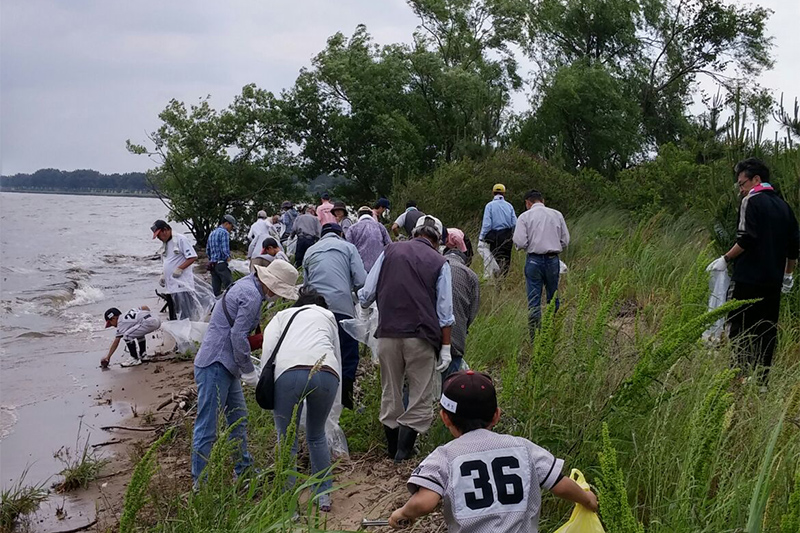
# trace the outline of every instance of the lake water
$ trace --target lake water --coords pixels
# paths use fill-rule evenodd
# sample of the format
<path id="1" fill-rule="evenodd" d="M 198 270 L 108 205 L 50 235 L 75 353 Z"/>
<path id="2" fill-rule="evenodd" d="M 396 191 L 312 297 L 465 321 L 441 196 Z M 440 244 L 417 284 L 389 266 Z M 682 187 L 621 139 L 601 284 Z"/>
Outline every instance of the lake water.
<path id="1" fill-rule="evenodd" d="M 62 446 L 75 447 L 80 423 L 82 436 L 93 442 L 110 438 L 98 428 L 131 414 L 127 401 L 100 404 L 96 398 L 101 391 L 113 390 L 121 374 L 142 368 L 100 370 L 97 365 L 113 339 L 113 328 L 105 329 L 102 313 L 112 305 L 123 310 L 144 304 L 158 310 L 161 306 L 155 292 L 161 268 L 157 253 L 161 242 L 151 239 L 150 225 L 158 218 L 166 218 L 167 209 L 158 199 L 13 193 L 0 193 L 0 438 L 0 468 L 3 488 L 14 482 L 28 468 L 27 483 L 42 482 L 62 469 L 52 454 Z M 123 358 L 121 347 L 112 360 L 112 364 Z M 185 231 L 184 227 L 173 225 L 176 231 Z"/>

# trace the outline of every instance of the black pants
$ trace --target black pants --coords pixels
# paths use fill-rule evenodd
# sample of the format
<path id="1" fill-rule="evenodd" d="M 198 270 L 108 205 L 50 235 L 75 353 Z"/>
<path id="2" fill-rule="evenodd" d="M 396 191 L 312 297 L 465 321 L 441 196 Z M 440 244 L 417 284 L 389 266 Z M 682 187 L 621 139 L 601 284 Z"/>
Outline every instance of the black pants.
<path id="1" fill-rule="evenodd" d="M 505 277 L 508 273 L 510 266 L 513 243 L 513 227 L 501 230 L 494 230 L 487 232 L 484 240 L 489 246 L 491 252 L 499 267 L 501 276 Z"/>
<path id="2" fill-rule="evenodd" d="M 213 267 L 211 272 L 212 288 L 215 296 L 218 296 L 233 283 L 232 274 L 227 263 L 228 262 L 216 262 Z"/>
<path id="3" fill-rule="evenodd" d="M 303 235 L 299 235 L 297 239 L 295 257 L 295 265 L 298 269 L 301 267 L 307 250 L 317 241 L 317 238 L 313 236 Z"/>
<path id="4" fill-rule="evenodd" d="M 777 341 L 777 324 L 779 315 L 781 292 L 781 287 L 765 287 L 738 282 L 734 282 L 731 298 L 739 300 L 762 299 L 757 302 L 731 312 L 727 318 L 730 325 L 730 339 L 735 342 L 736 365 L 745 370 L 753 369 L 757 366 L 762 367 L 761 377 L 762 381 L 766 380 L 772 361 Z"/>
<path id="5" fill-rule="evenodd" d="M 134 359 L 138 359 L 146 353 L 146 339 L 147 338 L 143 337 L 134 341 L 135 340 L 126 341 L 127 346 L 130 354 Z M 137 350 L 137 341 L 138 343 L 138 353 Z"/>

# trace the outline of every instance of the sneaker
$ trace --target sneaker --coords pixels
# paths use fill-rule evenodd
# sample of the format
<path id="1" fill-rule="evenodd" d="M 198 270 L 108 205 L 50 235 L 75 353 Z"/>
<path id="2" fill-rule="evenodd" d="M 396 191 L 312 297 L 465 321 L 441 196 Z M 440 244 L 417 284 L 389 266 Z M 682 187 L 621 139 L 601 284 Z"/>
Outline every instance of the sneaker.
<path id="1" fill-rule="evenodd" d="M 120 363 L 120 366 L 124 368 L 129 367 L 137 366 L 142 364 L 141 360 L 137 358 L 129 358 L 129 359 Z"/>
<path id="2" fill-rule="evenodd" d="M 326 513 L 331 512 L 332 507 L 330 494 L 322 494 L 318 498 L 319 511 Z"/>

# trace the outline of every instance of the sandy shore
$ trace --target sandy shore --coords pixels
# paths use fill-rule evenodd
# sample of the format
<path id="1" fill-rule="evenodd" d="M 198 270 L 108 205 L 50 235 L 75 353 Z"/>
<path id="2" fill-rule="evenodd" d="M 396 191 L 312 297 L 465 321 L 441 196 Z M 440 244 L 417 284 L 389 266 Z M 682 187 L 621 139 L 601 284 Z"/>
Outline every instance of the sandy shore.
<path id="1" fill-rule="evenodd" d="M 19 529 L 34 532 L 50 532 L 67 531 L 92 524 L 86 531 L 107 531 L 118 523 L 125 491 L 133 468 L 140 453 L 156 437 L 154 431 L 129 431 L 121 429 L 99 429 L 108 425 L 136 428 L 147 427 L 169 415 L 173 406 L 169 405 L 162 410 L 163 414 L 157 412 L 158 407 L 182 389 L 193 384 L 193 369 L 191 361 L 163 360 L 125 369 L 112 365 L 111 370 L 103 371 L 103 378 L 112 378 L 113 387 L 98 388 L 92 399 L 103 414 L 96 414 L 94 418 L 103 420 L 103 426 L 95 426 L 88 441 L 95 451 L 110 462 L 102 469 L 100 478 L 90 484 L 88 488 L 62 494 L 51 491 L 50 497 Z M 189 456 L 183 464 L 175 466 L 189 474 Z M 61 478 L 53 473 L 52 482 Z"/>

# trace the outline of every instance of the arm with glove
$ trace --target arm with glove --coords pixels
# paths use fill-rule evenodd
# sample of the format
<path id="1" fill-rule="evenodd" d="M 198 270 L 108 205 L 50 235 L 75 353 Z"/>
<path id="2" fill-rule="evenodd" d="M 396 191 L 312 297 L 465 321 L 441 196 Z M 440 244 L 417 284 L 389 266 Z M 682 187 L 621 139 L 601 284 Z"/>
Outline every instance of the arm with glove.
<path id="1" fill-rule="evenodd" d="M 455 322 L 452 299 L 452 275 L 449 263 L 445 262 L 440 272 L 437 282 L 437 294 L 436 309 L 442 333 L 442 343 L 436 365 L 436 371 L 441 373 L 445 371 L 449 366 L 452 360 L 451 349 L 451 332 L 452 326 Z"/>

